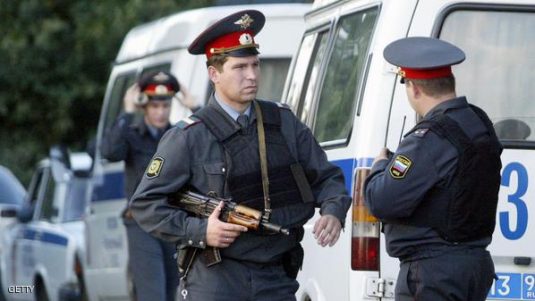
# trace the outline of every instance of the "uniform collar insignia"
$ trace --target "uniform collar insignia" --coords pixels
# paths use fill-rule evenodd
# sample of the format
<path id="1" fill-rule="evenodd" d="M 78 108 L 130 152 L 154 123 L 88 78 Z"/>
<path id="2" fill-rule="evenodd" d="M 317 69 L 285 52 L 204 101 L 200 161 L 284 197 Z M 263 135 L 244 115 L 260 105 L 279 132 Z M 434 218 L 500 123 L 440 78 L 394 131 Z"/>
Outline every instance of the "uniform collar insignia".
<path id="1" fill-rule="evenodd" d="M 234 22 L 234 24 L 239 25 L 244 30 L 248 28 L 254 21 L 255 20 L 248 15 L 249 14 L 244 14 L 238 21 Z"/>

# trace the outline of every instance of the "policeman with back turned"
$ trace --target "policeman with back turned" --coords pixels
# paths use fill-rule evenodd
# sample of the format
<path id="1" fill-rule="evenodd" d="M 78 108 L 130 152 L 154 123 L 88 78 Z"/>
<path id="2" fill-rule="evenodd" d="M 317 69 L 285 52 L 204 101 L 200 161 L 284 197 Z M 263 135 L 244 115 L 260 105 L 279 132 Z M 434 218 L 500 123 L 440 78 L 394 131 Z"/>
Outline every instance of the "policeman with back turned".
<path id="1" fill-rule="evenodd" d="M 465 54 L 461 49 L 447 42 L 427 37 L 411 37 L 392 42 L 384 50 L 384 58 L 392 64 L 399 67 L 399 74 L 405 85 L 409 103 L 421 119 L 413 129 L 408 132 L 393 155 L 385 147 L 374 160 L 371 173 L 365 184 L 366 203 L 371 212 L 383 222 L 388 254 L 401 260 L 401 264 L 396 287 L 396 300 L 471 301 L 485 300 L 493 281 L 494 269 L 492 258 L 486 248 L 490 243 L 494 229 L 500 177 L 502 147 L 497 138 L 491 122 L 483 110 L 468 103 L 466 97 L 456 97 L 455 80 L 450 67 L 465 60 Z"/>

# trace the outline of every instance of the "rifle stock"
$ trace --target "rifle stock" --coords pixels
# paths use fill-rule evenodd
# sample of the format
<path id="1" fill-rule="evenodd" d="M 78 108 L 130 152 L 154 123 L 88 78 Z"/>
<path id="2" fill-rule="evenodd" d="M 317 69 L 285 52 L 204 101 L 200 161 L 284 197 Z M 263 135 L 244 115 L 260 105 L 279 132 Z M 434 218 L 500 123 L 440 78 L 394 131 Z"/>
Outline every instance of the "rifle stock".
<path id="1" fill-rule="evenodd" d="M 281 226 L 263 221 L 262 214 L 260 211 L 246 206 L 237 204 L 229 199 L 224 199 L 215 197 L 211 197 L 189 191 L 178 192 L 172 202 L 172 204 L 189 212 L 205 217 L 209 217 L 222 200 L 224 202 L 224 206 L 220 216 L 220 220 L 230 223 L 241 225 L 253 230 L 257 230 L 260 228 L 273 233 L 281 233 L 289 236 L 289 230 Z"/>

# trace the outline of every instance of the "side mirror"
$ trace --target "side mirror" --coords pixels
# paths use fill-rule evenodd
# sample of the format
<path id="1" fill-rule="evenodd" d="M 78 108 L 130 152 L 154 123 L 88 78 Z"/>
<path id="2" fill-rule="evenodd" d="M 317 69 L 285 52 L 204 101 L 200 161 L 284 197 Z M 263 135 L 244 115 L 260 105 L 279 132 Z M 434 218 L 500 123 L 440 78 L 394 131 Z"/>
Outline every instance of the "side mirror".
<path id="1" fill-rule="evenodd" d="M 32 206 L 23 206 L 17 213 L 17 218 L 20 223 L 27 223 L 31 221 L 33 217 L 34 209 L 34 207 Z"/>

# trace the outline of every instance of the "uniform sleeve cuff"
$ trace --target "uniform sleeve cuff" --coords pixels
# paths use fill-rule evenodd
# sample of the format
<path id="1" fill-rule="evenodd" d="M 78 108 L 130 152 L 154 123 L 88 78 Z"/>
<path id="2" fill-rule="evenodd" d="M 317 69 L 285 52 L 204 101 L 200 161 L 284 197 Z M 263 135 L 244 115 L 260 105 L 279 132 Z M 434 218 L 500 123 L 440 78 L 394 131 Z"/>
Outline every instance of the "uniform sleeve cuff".
<path id="1" fill-rule="evenodd" d="M 324 202 L 320 210 L 320 213 L 322 216 L 327 215 L 332 215 L 336 217 L 341 223 L 341 224 L 343 228 L 346 216 L 346 213 L 341 206 L 337 204 L 337 201 L 333 199 L 334 200 Z"/>
<path id="2" fill-rule="evenodd" d="M 185 241 L 185 245 L 192 247 L 200 248 L 204 249 L 206 246 L 206 239 L 207 219 L 191 217 L 189 217 L 186 232 Z"/>

